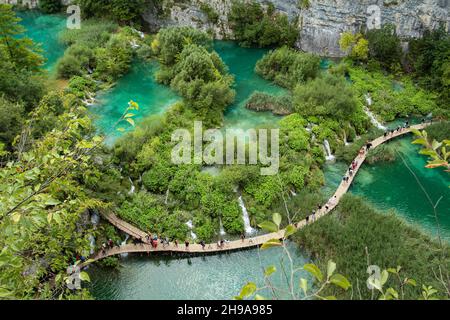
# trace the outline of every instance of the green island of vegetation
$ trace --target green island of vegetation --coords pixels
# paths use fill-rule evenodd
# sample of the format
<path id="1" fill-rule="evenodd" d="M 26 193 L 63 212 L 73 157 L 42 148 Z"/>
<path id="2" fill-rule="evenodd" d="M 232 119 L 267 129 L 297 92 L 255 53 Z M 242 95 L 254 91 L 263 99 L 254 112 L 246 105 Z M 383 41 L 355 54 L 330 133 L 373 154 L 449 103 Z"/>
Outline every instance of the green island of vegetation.
<path id="1" fill-rule="evenodd" d="M 96 299 L 96 288 L 90 285 L 97 269 L 113 272 L 125 261 L 116 255 L 93 262 L 89 260 L 110 246 L 120 246 L 143 240 L 131 239 L 101 216 L 101 212 L 114 212 L 117 217 L 152 237 L 172 243 L 216 243 L 224 238 L 248 240 L 256 234 L 286 230 L 283 239 L 271 239 L 256 250 L 279 250 L 292 263 L 286 271 L 267 264 L 262 283 L 244 281 L 228 299 L 258 299 L 279 298 L 282 290 L 270 279 L 283 271 L 289 280 L 280 285 L 289 293 L 281 297 L 288 299 L 447 299 L 450 295 L 450 234 L 448 179 L 450 149 L 450 36 L 443 28 L 428 31 L 420 38 L 410 40 L 409 51 L 404 53 L 393 25 L 355 34 L 348 32 L 341 34 L 340 47 L 347 57 L 332 61 L 325 71 L 322 67 L 323 57 L 296 50 L 299 21 L 290 19 L 271 4 L 264 6 L 256 2 L 233 1 L 228 18 L 233 39 L 244 48 L 267 48 L 254 67 L 255 74 L 283 90 L 280 96 L 257 89 L 242 102 L 253 117 L 268 110 L 275 122 L 260 125 L 257 129 L 279 129 L 279 172 L 275 175 L 260 175 L 262 165 L 222 164 L 174 164 L 171 158 L 177 142 L 172 137 L 175 130 L 182 128 L 193 134 L 195 121 L 201 121 L 206 128 L 225 129 L 226 117 L 237 96 L 236 76 L 215 48 L 211 34 L 188 26 L 167 26 L 154 33 L 147 32 L 142 20 L 148 1 L 109 1 L 75 0 L 81 9 L 83 20 L 81 29 L 63 29 L 58 35 L 58 42 L 66 49 L 49 70 L 45 68 L 47 53 L 28 36 L 19 16 L 27 13 L 10 5 L 0 4 L 0 286 L 0 299 Z M 393 141 L 368 152 L 367 166 L 388 166 L 401 161 L 416 179 L 410 188 L 429 201 L 428 212 L 420 213 L 432 217 L 432 231 L 405 220 L 394 211 L 386 213 L 367 201 L 365 197 L 347 193 L 332 213 L 297 231 L 293 224 L 308 218 L 328 202 L 326 169 L 331 159 L 348 166 L 369 141 L 419 123 L 435 122 L 422 131 L 414 131 L 415 152 L 427 163 L 419 169 L 434 173 L 447 182 L 436 182 L 443 190 L 428 190 L 410 167 Z M 110 129 L 120 136 L 111 143 L 106 143 L 107 137 L 97 126 L 91 109 L 99 95 L 115 89 L 136 63 L 153 64 L 155 83 L 167 87 L 179 99 L 160 113 L 146 115 L 133 95 L 127 96 L 128 104 L 117 106 L 115 115 Z M 40 16 L 56 17 L 64 8 L 59 0 L 40 0 Z M 221 17 L 210 5 L 202 5 L 201 10 L 213 25 Z M 307 263 L 293 267 L 292 244 L 301 251 Z M 367 270 L 372 265 L 380 266 L 380 278 L 370 277 Z M 303 10 L 310 6 L 309 1 L 299 1 Z M 252 142 L 245 141 L 247 151 Z"/>

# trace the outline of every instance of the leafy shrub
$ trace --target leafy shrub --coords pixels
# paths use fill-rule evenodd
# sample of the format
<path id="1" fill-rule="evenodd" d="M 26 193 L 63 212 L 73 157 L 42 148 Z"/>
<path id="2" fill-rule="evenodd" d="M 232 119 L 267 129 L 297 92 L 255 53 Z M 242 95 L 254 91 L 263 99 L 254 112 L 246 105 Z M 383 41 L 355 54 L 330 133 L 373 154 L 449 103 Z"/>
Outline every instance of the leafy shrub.
<path id="1" fill-rule="evenodd" d="M 296 21 L 290 22 L 287 16 L 283 14 L 275 12 L 273 5 L 271 3 L 265 11 L 260 4 L 254 1 L 246 2 L 239 0 L 234 0 L 228 18 L 236 40 L 242 45 L 247 47 L 252 46 L 262 47 L 279 46 L 285 45 L 289 46 L 293 46 L 298 37 L 299 32 L 296 26 Z"/>
<path id="2" fill-rule="evenodd" d="M 288 88 L 294 88 L 297 84 L 306 82 L 308 80 L 316 78 L 320 69 L 320 57 L 313 54 L 301 53 L 287 47 L 283 47 L 267 53 L 256 65 L 255 71 L 267 80 L 273 81 L 279 85 Z"/>

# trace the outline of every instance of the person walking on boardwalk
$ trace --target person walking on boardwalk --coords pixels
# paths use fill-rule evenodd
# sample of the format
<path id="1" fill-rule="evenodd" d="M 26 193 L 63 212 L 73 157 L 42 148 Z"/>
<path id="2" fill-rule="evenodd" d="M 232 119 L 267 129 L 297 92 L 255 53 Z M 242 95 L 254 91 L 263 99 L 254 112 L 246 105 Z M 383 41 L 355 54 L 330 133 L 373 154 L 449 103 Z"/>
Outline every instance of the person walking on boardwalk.
<path id="1" fill-rule="evenodd" d="M 225 241 L 222 239 L 220 241 L 220 247 L 223 248 L 224 246 Z"/>
<path id="2" fill-rule="evenodd" d="M 205 246 L 206 246 L 205 242 L 202 240 L 201 242 L 200 240 L 200 245 L 201 245 L 203 250 L 205 250 Z"/>
<path id="3" fill-rule="evenodd" d="M 245 238 L 245 233 L 242 233 L 241 236 L 241 241 L 244 242 Z"/>
<path id="4" fill-rule="evenodd" d="M 187 251 L 189 248 L 189 244 L 190 244 L 188 240 L 186 238 L 185 243 L 185 247 Z"/>
<path id="5" fill-rule="evenodd" d="M 174 243 L 176 248 L 178 248 L 178 240 L 176 239 L 175 238 Z"/>

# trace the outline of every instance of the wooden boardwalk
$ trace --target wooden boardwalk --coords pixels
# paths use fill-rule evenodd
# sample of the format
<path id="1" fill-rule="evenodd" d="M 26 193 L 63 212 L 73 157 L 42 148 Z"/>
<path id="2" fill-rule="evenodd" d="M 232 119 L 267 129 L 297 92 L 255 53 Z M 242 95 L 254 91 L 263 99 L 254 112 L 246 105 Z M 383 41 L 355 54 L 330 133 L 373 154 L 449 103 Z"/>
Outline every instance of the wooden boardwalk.
<path id="1" fill-rule="evenodd" d="M 198 244 L 190 244 L 187 250 L 183 242 L 176 246 L 172 243 L 165 246 L 159 243 L 156 249 L 149 244 L 145 243 L 147 233 L 121 220 L 115 214 L 104 214 L 107 220 L 119 229 L 137 239 L 141 240 L 143 243 L 135 244 L 128 244 L 108 249 L 104 252 L 100 252 L 91 259 L 95 261 L 108 257 L 128 253 L 172 252 L 177 253 L 194 253 L 198 254 L 207 253 L 216 253 L 237 250 L 259 246 L 271 239 L 282 239 L 286 230 L 280 230 L 279 232 L 266 234 L 252 238 L 227 242 L 221 249 L 217 244 L 206 244 L 205 248 Z M 367 151 L 363 154 L 359 154 L 354 160 L 358 163 L 352 176 L 347 175 L 349 178 L 348 182 L 342 181 L 332 197 L 332 200 L 322 207 L 322 209 L 317 211 L 315 215 L 308 217 L 308 224 L 305 218 L 296 224 L 297 229 L 301 229 L 333 211 L 343 197 L 348 191 L 355 177 L 365 160 L 367 155 Z M 395 132 L 393 135 L 383 136 L 371 141 L 373 149 L 390 140 L 409 133 L 414 129 L 421 130 L 430 124 L 421 124 L 412 126 L 399 132 Z"/>

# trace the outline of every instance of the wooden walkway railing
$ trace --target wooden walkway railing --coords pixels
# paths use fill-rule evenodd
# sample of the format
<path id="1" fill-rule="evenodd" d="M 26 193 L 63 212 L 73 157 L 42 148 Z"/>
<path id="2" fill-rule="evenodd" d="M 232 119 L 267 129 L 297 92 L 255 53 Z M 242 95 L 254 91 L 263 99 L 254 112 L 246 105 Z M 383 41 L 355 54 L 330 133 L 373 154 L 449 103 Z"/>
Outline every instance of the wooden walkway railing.
<path id="1" fill-rule="evenodd" d="M 100 252 L 91 259 L 94 261 L 119 254 L 130 253 L 170 252 L 187 253 L 216 253 L 236 250 L 260 246 L 264 243 L 272 239 L 283 239 L 285 230 L 274 233 L 267 234 L 248 239 L 226 242 L 222 248 L 219 248 L 217 244 L 207 244 L 204 249 L 200 244 L 191 244 L 186 249 L 184 243 L 180 243 L 177 247 L 172 243 L 165 246 L 159 243 L 157 248 L 154 248 L 149 244 L 144 243 L 147 233 L 118 218 L 115 214 L 110 213 L 105 215 L 106 219 L 120 230 L 143 242 L 139 244 L 128 244 L 108 249 L 104 252 Z M 351 178 L 347 170 L 348 181 L 342 181 L 332 197 L 333 201 L 327 204 L 328 210 L 324 204 L 321 210 L 318 210 L 314 216 L 309 216 L 308 221 L 305 219 L 296 224 L 297 229 L 302 229 L 307 225 L 315 222 L 322 217 L 332 212 L 339 203 L 341 199 L 348 191 L 355 177 L 365 160 L 367 155 L 367 151 L 363 154 L 359 154 L 354 160 L 358 163 Z M 392 139 L 410 133 L 413 129 L 422 130 L 430 124 L 420 124 L 402 130 L 386 137 L 383 136 L 371 141 L 372 149 L 376 148 L 380 145 Z"/>

